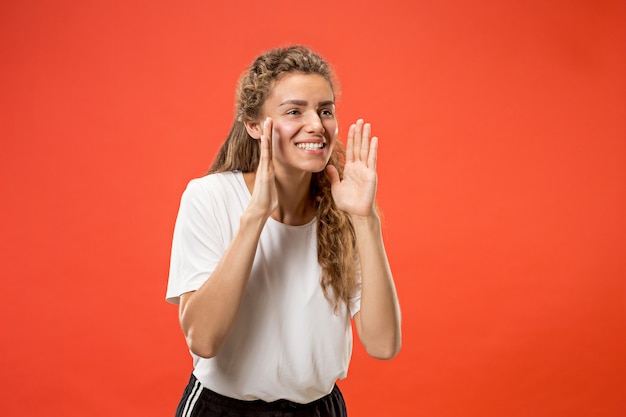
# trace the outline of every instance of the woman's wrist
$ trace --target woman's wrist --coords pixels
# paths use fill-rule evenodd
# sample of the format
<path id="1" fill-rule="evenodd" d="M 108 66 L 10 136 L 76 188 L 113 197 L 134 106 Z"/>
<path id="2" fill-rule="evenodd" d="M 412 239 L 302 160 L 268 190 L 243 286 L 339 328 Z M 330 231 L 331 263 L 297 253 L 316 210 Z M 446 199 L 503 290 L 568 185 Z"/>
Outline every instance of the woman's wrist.
<path id="1" fill-rule="evenodd" d="M 267 216 L 256 213 L 250 212 L 250 210 L 246 210 L 242 215 L 240 219 L 240 228 L 246 230 L 244 229 L 256 230 L 260 234 L 267 220 Z"/>
<path id="2" fill-rule="evenodd" d="M 380 230 L 381 221 L 379 216 L 377 212 L 373 211 L 370 215 L 366 216 L 351 215 L 350 217 L 355 230 L 366 228 L 367 229 L 373 229 Z"/>

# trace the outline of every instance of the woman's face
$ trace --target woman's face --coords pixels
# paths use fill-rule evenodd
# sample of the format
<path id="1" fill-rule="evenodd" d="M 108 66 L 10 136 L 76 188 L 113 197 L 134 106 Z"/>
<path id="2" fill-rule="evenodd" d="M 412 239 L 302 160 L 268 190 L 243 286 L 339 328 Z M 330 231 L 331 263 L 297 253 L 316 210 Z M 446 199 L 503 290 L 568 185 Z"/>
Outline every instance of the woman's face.
<path id="1" fill-rule="evenodd" d="M 334 94 L 330 85 L 321 75 L 315 74 L 288 73 L 275 82 L 262 108 L 263 120 L 267 117 L 271 117 L 273 121 L 272 156 L 275 169 L 280 170 L 281 166 L 286 171 L 295 171 L 318 172 L 324 169 L 330 157 L 338 131 L 338 126 L 335 114 Z"/>

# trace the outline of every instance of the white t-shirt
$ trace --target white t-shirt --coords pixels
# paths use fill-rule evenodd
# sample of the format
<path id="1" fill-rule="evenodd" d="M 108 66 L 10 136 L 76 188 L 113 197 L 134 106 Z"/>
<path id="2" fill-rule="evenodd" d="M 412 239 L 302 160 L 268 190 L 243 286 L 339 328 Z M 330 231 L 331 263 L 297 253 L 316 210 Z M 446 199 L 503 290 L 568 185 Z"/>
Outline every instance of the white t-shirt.
<path id="1" fill-rule="evenodd" d="M 355 293 L 349 310 L 344 304 L 335 312 L 332 304 L 323 294 L 320 282 L 321 268 L 317 260 L 316 219 L 302 226 L 285 225 L 270 218 L 266 223 L 260 238 L 249 281 L 240 311 L 231 333 L 216 357 L 208 359 L 200 358 L 192 353 L 195 375 L 203 386 L 223 395 L 238 399 L 271 401 L 285 399 L 300 403 L 309 403 L 331 392 L 336 380 L 346 377 L 352 351 L 352 334 L 350 319 L 360 308 L 360 289 Z M 181 294 L 198 289 L 212 273 L 238 229 L 241 215 L 247 207 L 251 197 L 241 172 L 227 172 L 207 176 L 190 181 L 182 197 L 174 232 L 166 300 L 177 304 Z"/>

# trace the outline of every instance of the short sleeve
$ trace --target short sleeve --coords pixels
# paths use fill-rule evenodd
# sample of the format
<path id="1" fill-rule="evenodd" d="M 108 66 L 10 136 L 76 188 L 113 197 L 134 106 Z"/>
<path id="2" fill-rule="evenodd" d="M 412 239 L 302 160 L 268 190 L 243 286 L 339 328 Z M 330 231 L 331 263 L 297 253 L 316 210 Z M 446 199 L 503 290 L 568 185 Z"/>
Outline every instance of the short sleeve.
<path id="1" fill-rule="evenodd" d="M 360 311 L 361 303 L 361 284 L 360 261 L 358 255 L 356 258 L 356 264 L 358 268 L 357 273 L 357 283 L 353 292 L 349 300 L 349 309 L 351 317 L 353 317 Z"/>
<path id="2" fill-rule="evenodd" d="M 349 308 L 351 317 L 353 317 L 360 311 L 361 301 L 361 286 L 360 281 L 358 285 L 358 286 L 354 293 L 354 295 L 350 298 L 349 302 L 350 304 Z"/>
<path id="3" fill-rule="evenodd" d="M 215 210 L 215 196 L 197 180 L 192 180 L 183 193 L 175 224 L 172 243 L 169 274 L 166 297 L 167 302 L 176 304 L 180 303 L 180 296 L 184 293 L 197 290 L 208 278 L 216 267 L 224 252 L 225 248 Z"/>

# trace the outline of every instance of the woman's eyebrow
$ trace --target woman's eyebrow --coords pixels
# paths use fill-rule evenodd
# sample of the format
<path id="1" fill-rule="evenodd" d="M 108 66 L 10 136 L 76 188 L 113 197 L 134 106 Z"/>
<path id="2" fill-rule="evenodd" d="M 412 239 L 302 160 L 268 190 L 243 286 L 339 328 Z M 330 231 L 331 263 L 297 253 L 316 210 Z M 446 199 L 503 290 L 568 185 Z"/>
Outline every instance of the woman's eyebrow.
<path id="1" fill-rule="evenodd" d="M 309 103 L 307 101 L 301 100 L 291 99 L 293 100 L 289 100 L 285 101 L 278 106 L 281 107 L 279 106 L 290 105 L 305 106 Z"/>
<path id="2" fill-rule="evenodd" d="M 302 100 L 293 99 L 291 100 L 287 100 L 281 103 L 279 106 L 290 105 L 304 106 L 308 105 L 308 101 Z M 323 101 L 319 103 L 320 108 L 321 106 L 334 105 L 334 101 L 330 100 L 326 100 L 328 101 Z"/>

